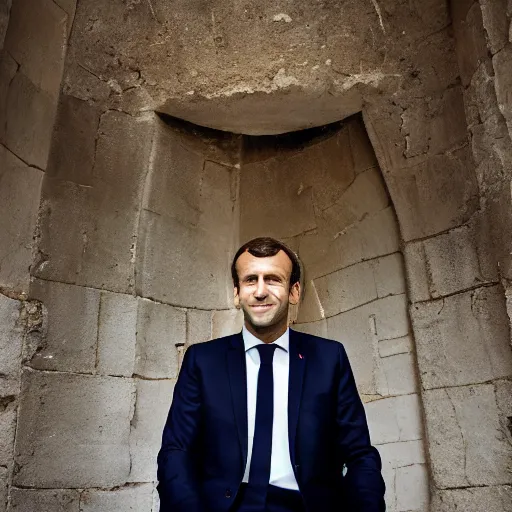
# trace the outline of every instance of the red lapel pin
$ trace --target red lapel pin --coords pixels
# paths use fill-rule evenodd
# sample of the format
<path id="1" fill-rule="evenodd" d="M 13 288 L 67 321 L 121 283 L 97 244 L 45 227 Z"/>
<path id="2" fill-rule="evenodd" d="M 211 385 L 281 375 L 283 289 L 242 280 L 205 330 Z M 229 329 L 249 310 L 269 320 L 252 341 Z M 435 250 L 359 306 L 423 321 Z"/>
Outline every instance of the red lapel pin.
<path id="1" fill-rule="evenodd" d="M 299 352 L 299 358 L 302 359 L 303 359 L 302 353 L 301 355 Z"/>

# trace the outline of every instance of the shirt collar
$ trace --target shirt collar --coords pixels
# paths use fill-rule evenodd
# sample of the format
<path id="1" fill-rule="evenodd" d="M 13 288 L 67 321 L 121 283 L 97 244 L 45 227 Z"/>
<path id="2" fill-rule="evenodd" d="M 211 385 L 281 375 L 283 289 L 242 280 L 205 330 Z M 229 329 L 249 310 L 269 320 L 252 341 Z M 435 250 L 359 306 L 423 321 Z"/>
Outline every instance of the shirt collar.
<path id="1" fill-rule="evenodd" d="M 246 352 L 252 348 L 259 344 L 263 344 L 264 342 L 260 340 L 249 331 L 244 324 L 242 331 L 242 334 L 244 342 L 244 347 Z M 287 328 L 285 332 L 276 340 L 273 343 L 277 345 L 281 348 L 288 352 L 289 352 L 289 328 Z"/>

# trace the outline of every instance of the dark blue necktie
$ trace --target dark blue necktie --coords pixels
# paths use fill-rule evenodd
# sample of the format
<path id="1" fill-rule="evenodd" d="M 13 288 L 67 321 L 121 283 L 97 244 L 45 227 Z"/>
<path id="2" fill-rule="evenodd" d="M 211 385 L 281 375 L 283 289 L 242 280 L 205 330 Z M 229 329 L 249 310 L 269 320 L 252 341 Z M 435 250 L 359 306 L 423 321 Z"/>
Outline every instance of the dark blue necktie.
<path id="1" fill-rule="evenodd" d="M 249 506 L 248 510 L 261 511 L 265 510 L 266 497 L 270 478 L 272 443 L 272 435 L 274 404 L 273 357 L 277 344 L 261 344 L 256 346 L 260 355 L 260 366 L 258 375 L 254 438 L 253 443 L 248 485 L 245 503 Z"/>

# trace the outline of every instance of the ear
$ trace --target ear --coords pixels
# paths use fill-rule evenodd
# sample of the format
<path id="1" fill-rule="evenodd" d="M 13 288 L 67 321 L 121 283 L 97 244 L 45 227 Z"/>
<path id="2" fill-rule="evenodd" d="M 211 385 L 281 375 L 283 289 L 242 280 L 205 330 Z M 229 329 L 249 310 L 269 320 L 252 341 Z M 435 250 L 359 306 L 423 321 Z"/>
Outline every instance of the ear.
<path id="1" fill-rule="evenodd" d="M 299 303 L 301 294 L 301 287 L 299 282 L 296 282 L 291 286 L 289 294 L 289 303 L 292 305 L 296 305 Z"/>
<path id="2" fill-rule="evenodd" d="M 234 304 L 237 309 L 241 308 L 240 307 L 240 301 L 239 296 L 238 289 L 236 286 L 233 288 L 234 298 Z"/>

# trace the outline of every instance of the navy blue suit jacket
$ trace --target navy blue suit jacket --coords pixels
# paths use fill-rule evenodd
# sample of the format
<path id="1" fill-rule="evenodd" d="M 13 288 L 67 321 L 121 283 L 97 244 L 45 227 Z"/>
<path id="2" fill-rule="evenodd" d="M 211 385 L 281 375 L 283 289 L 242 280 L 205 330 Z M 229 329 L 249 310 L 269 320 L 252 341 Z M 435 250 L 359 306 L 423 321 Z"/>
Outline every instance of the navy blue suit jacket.
<path id="1" fill-rule="evenodd" d="M 308 512 L 384 512 L 384 484 L 381 474 L 381 462 L 377 450 L 371 446 L 364 409 L 358 394 L 349 362 L 341 343 L 290 330 L 289 397 L 288 402 L 289 444 L 292 466 Z M 164 430 L 162 447 L 158 456 L 158 487 L 162 512 L 226 512 L 233 503 L 244 474 L 248 446 L 246 366 L 242 333 L 190 346 L 186 352 L 174 392 L 173 400 Z M 341 473 L 345 464 L 347 470 L 344 478 Z"/>

